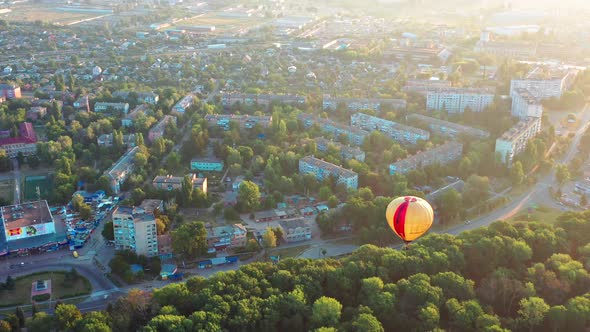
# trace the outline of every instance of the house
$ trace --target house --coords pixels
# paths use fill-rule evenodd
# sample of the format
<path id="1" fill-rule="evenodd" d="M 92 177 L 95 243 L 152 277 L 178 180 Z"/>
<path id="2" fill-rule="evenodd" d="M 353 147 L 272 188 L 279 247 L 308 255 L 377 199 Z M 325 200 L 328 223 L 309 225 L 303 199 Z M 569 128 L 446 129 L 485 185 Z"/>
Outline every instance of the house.
<path id="1" fill-rule="evenodd" d="M 113 146 L 114 139 L 114 135 L 112 134 L 102 134 L 104 135 L 100 135 L 97 139 L 97 145 L 100 146 L 109 147 Z M 129 148 L 135 147 L 136 143 L 136 138 L 135 134 L 129 134 L 127 135 L 123 135 L 123 145 L 127 146 Z"/>
<path id="2" fill-rule="evenodd" d="M 234 224 L 230 226 L 225 226 L 211 227 L 207 229 L 207 237 L 208 247 L 214 251 L 223 250 L 227 248 L 244 247 L 247 242 L 247 230 L 243 225 L 239 224 Z"/>
<path id="3" fill-rule="evenodd" d="M 219 172 L 223 171 L 224 166 L 224 162 L 221 160 L 210 158 L 195 158 L 191 160 L 191 170 L 203 171 L 214 172 Z"/>
<path id="4" fill-rule="evenodd" d="M 152 182 L 153 187 L 160 190 L 166 190 L 170 191 L 175 190 L 181 190 L 184 177 L 176 177 L 169 175 L 165 176 L 156 176 Z M 207 193 L 207 177 L 201 178 L 196 176 L 196 174 L 189 174 L 190 179 L 194 189 L 200 189 L 203 193 Z"/>
<path id="5" fill-rule="evenodd" d="M 77 110 L 81 110 L 89 112 L 90 111 L 89 102 L 89 96 L 87 95 L 83 95 L 85 96 L 80 96 L 75 102 L 74 100 L 73 107 Z"/>
<path id="6" fill-rule="evenodd" d="M 159 95 L 153 92 L 138 92 L 124 91 L 120 90 L 113 93 L 112 96 L 128 100 L 133 96 L 137 98 L 134 100 L 140 103 L 144 103 L 154 105 L 159 101 Z"/>
<path id="7" fill-rule="evenodd" d="M 136 106 L 132 111 L 123 118 L 121 120 L 121 125 L 124 127 L 132 127 L 134 124 L 135 119 L 141 115 L 145 115 L 148 111 L 149 110 L 149 106 L 145 104 L 141 104 L 141 105 Z"/>
<path id="8" fill-rule="evenodd" d="M 157 138 L 163 137 L 165 130 L 169 123 L 177 124 L 177 118 L 174 116 L 169 115 L 165 115 L 160 121 L 149 130 L 148 135 L 148 140 L 153 143 Z"/>
<path id="9" fill-rule="evenodd" d="M 101 102 L 97 102 L 94 106 L 94 111 L 98 113 L 102 112 L 106 112 L 115 111 L 120 112 L 124 114 L 128 113 L 130 107 L 128 103 L 119 103 Z"/>
<path id="10" fill-rule="evenodd" d="M 0 83 L 0 96 L 1 96 L 7 99 L 21 98 L 21 89 L 19 86 L 12 84 Z"/>
<path id="11" fill-rule="evenodd" d="M 279 226 L 282 230 L 283 234 L 283 240 L 288 243 L 295 242 L 303 241 L 312 239 L 312 232 L 311 227 L 309 223 L 303 219 L 297 219 L 295 220 L 284 220 L 279 222 Z"/>
<path id="12" fill-rule="evenodd" d="M 44 117 L 47 113 L 47 107 L 35 106 L 29 109 L 26 113 L 26 118 L 32 121 L 35 121 Z"/>
<path id="13" fill-rule="evenodd" d="M 161 259 L 167 259 L 172 258 L 173 254 L 172 245 L 172 238 L 170 234 L 163 234 L 157 236 L 158 252 L 159 255 Z"/>

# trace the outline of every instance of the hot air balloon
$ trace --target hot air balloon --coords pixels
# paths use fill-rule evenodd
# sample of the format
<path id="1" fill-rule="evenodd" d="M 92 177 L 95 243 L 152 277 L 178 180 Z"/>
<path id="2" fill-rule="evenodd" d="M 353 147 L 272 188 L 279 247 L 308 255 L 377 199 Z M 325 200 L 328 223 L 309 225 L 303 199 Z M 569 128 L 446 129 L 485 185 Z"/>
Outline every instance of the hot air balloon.
<path id="1" fill-rule="evenodd" d="M 418 238 L 428 231 L 432 224 L 434 216 L 432 208 L 428 202 L 422 198 L 411 196 L 395 198 L 388 206 L 386 212 L 386 216 L 388 224 L 393 231 L 406 243 L 406 249 L 410 242 Z"/>

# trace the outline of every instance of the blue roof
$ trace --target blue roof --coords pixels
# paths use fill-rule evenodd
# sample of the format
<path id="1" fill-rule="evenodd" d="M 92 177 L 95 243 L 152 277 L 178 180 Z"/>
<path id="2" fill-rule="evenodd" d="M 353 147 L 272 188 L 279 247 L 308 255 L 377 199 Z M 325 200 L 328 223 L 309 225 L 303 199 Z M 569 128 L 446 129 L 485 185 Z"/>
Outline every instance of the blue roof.
<path id="1" fill-rule="evenodd" d="M 160 274 L 165 274 L 169 275 L 174 274 L 177 270 L 177 265 L 173 264 L 162 264 L 161 266 L 161 270 Z"/>
<path id="2" fill-rule="evenodd" d="M 138 264 L 131 264 L 130 266 L 131 272 L 135 274 L 143 271 L 144 270 L 142 266 Z"/>

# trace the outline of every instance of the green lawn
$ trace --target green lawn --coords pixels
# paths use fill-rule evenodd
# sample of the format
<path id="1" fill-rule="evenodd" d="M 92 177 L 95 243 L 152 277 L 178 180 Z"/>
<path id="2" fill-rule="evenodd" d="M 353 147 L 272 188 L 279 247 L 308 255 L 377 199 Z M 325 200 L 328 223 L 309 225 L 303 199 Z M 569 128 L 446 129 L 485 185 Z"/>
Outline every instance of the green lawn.
<path id="1" fill-rule="evenodd" d="M 68 287 L 64 287 L 65 271 L 57 271 L 53 272 L 44 272 L 15 278 L 15 288 L 12 290 L 0 290 L 0 307 L 12 306 L 31 303 L 31 286 L 34 281 L 41 280 L 52 280 L 52 300 L 84 295 L 90 294 L 92 289 L 90 283 L 86 278 L 79 276 L 77 281 L 73 283 L 68 283 Z"/>
<path id="2" fill-rule="evenodd" d="M 275 256 L 279 256 L 282 258 L 280 259 L 291 257 L 296 257 L 298 256 L 305 251 L 311 246 L 309 245 L 303 245 L 301 246 L 284 248 L 278 247 L 271 251 L 269 251 L 269 255 Z"/>
<path id="3" fill-rule="evenodd" d="M 565 212 L 557 209 L 549 208 L 545 206 L 540 206 L 532 211 L 529 215 L 528 210 L 522 211 L 513 217 L 507 220 L 511 222 L 522 221 L 533 221 L 550 224 L 554 223 L 559 216 Z"/>

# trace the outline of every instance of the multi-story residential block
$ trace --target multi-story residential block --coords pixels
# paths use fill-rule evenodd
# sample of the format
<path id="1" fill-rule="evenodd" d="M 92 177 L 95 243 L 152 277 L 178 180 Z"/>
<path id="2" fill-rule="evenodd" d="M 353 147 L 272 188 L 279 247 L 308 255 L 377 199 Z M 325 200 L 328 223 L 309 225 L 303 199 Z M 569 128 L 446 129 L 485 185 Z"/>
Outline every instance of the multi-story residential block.
<path id="1" fill-rule="evenodd" d="M 149 106 L 145 104 L 140 104 L 142 105 L 137 105 L 134 109 L 123 118 L 121 120 L 121 125 L 124 127 L 132 127 L 134 124 L 135 119 L 141 115 L 145 115 L 148 111 L 149 110 Z"/>
<path id="2" fill-rule="evenodd" d="M 109 147 L 113 146 L 113 142 L 114 138 L 113 134 L 102 134 L 104 135 L 100 135 L 97 139 L 97 145 L 100 146 Z M 130 134 L 126 135 L 123 135 L 123 144 L 129 148 L 135 147 L 136 143 L 136 139 L 135 134 Z"/>
<path id="3" fill-rule="evenodd" d="M 298 120 L 300 120 L 305 128 L 308 128 L 316 124 L 321 128 L 321 130 L 328 134 L 330 134 L 337 138 L 341 136 L 346 136 L 350 144 L 353 144 L 359 146 L 363 144 L 365 137 L 369 135 L 369 132 L 361 129 L 350 126 L 344 125 L 328 119 L 319 118 L 309 114 L 301 113 L 298 116 Z"/>
<path id="4" fill-rule="evenodd" d="M 343 98 L 331 97 L 326 94 L 323 98 L 323 109 L 328 110 L 336 110 L 341 103 L 348 111 L 373 110 L 379 111 L 382 107 L 386 105 L 393 109 L 406 109 L 407 103 L 404 99 L 395 99 L 375 98 L 371 99 L 363 98 Z"/>
<path id="5" fill-rule="evenodd" d="M 108 177 L 111 188 L 112 191 L 117 194 L 120 192 L 120 187 L 129 176 L 133 172 L 135 168 L 134 161 L 135 156 L 139 150 L 139 147 L 134 147 L 126 152 L 120 159 L 107 170 L 103 174 Z"/>
<path id="6" fill-rule="evenodd" d="M 21 89 L 19 86 L 12 84 L 0 83 L 0 96 L 1 96 L 7 99 L 20 98 L 21 98 Z"/>
<path id="7" fill-rule="evenodd" d="M 517 88 L 514 92 L 512 99 L 512 104 L 511 111 L 512 115 L 519 118 L 522 120 L 528 119 L 526 118 L 531 117 L 541 118 L 543 113 L 543 107 L 540 99 L 531 94 L 529 90 L 521 88 Z"/>
<path id="8" fill-rule="evenodd" d="M 299 159 L 299 173 L 303 175 L 306 174 L 314 174 L 319 182 L 331 176 L 332 176 L 336 179 L 336 183 L 341 183 L 350 189 L 358 189 L 358 174 L 355 172 L 311 156 L 307 156 Z"/>
<path id="9" fill-rule="evenodd" d="M 488 132 L 483 130 L 467 126 L 462 125 L 455 123 L 434 118 L 415 113 L 407 115 L 408 119 L 417 121 L 426 125 L 432 132 L 442 136 L 453 138 L 458 138 L 458 136 L 462 134 L 479 138 L 486 138 L 490 136 Z"/>
<path id="10" fill-rule="evenodd" d="M 388 56 L 392 56 L 399 60 L 405 60 L 410 59 L 413 61 L 424 63 L 424 62 L 428 62 L 432 63 L 437 62 L 441 62 L 445 63 L 449 58 L 453 54 L 445 48 L 437 47 L 393 47 L 395 48 L 388 49 L 384 51 L 384 55 Z"/>
<path id="11" fill-rule="evenodd" d="M 269 127 L 272 123 L 272 116 L 258 116 L 246 115 L 224 114 L 207 114 L 204 119 L 208 122 L 209 126 L 217 126 L 222 128 L 227 131 L 230 130 L 230 122 L 236 122 L 241 129 L 250 129 L 257 125 L 257 124 L 265 128 Z"/>
<path id="12" fill-rule="evenodd" d="M 534 138 L 541 130 L 541 119 L 539 118 L 531 117 L 518 123 L 496 140 L 495 152 L 499 153 L 502 161 L 510 166 L 512 163 L 514 156 L 524 151 L 530 139 Z"/>
<path id="13" fill-rule="evenodd" d="M 191 170 L 203 171 L 214 172 L 219 172 L 223 171 L 224 166 L 224 162 L 221 160 L 210 158 L 195 158 L 191 160 Z"/>
<path id="14" fill-rule="evenodd" d="M 420 140 L 427 140 L 431 137 L 429 132 L 421 129 L 408 126 L 366 114 L 362 113 L 356 113 L 351 115 L 351 126 L 368 131 L 380 131 L 398 142 L 406 144 L 415 144 Z"/>
<path id="15" fill-rule="evenodd" d="M 445 110 L 450 113 L 459 113 L 464 111 L 468 107 L 474 112 L 482 112 L 488 105 L 492 104 L 494 100 L 495 92 L 493 88 L 442 88 L 427 91 L 426 96 L 427 99 L 426 106 L 428 110 Z"/>
<path id="16" fill-rule="evenodd" d="M 513 42 L 491 41 L 483 41 L 481 40 L 476 43 L 476 45 L 473 52 L 480 53 L 485 53 L 493 55 L 500 57 L 506 57 L 524 59 L 528 59 L 535 56 L 537 52 L 537 48 L 534 44 L 523 42 Z"/>
<path id="17" fill-rule="evenodd" d="M 297 219 L 295 220 L 285 220 L 279 221 L 279 226 L 282 230 L 283 236 L 283 240 L 288 243 L 308 240 L 312 240 L 312 232 L 310 224 L 303 219 Z"/>
<path id="18" fill-rule="evenodd" d="M 156 224 L 156 219 L 154 213 L 149 213 L 142 208 L 136 207 L 119 206 L 112 212 L 115 248 L 117 250 L 129 250 L 133 251 L 139 255 L 144 255 L 148 257 L 153 257 L 158 255 L 158 242 Z"/>
<path id="19" fill-rule="evenodd" d="M 181 115 L 185 113 L 187 109 L 193 105 L 195 101 L 195 97 L 192 95 L 187 95 L 184 97 L 178 102 L 173 106 L 171 111 Z"/>
<path id="20" fill-rule="evenodd" d="M 239 224 L 233 224 L 235 225 L 227 226 L 211 227 L 207 229 L 207 236 L 208 248 L 217 250 L 223 250 L 227 248 L 244 247 L 247 242 L 247 230 L 243 225 Z"/>
<path id="21" fill-rule="evenodd" d="M 136 101 L 140 103 L 144 103 L 154 105 L 159 101 L 159 95 L 153 92 L 133 92 L 137 97 Z M 130 91 L 125 91 L 119 90 L 121 91 L 117 91 L 112 94 L 113 97 L 117 97 L 125 99 L 129 99 L 132 92 Z"/>
<path id="22" fill-rule="evenodd" d="M 255 94 L 233 93 L 229 93 L 225 92 L 221 94 L 221 102 L 224 107 L 229 107 L 237 103 L 245 105 L 258 105 L 269 106 L 273 103 L 288 104 L 295 104 L 300 105 L 306 103 L 306 98 L 303 96 L 284 94 L 286 95 L 266 94 Z"/>
<path id="23" fill-rule="evenodd" d="M 412 170 L 421 168 L 435 164 L 446 164 L 458 159 L 461 158 L 462 154 L 463 145 L 457 142 L 451 141 L 431 149 L 398 161 L 389 166 L 389 171 L 391 175 L 398 173 L 400 174 L 404 174 Z"/>
<path id="24" fill-rule="evenodd" d="M 415 79 L 411 79 L 406 82 L 405 87 L 401 87 L 403 92 L 414 92 L 426 95 L 428 91 L 443 88 L 451 88 L 451 82 L 446 80 L 437 80 Z"/>
<path id="25" fill-rule="evenodd" d="M 101 102 L 97 102 L 94 106 L 94 111 L 98 113 L 101 112 L 115 111 L 120 112 L 124 114 L 128 113 L 130 107 L 128 103 L 121 103 Z"/>
<path id="26" fill-rule="evenodd" d="M 16 137 L 10 137 L 10 131 L 0 132 L 0 149 L 5 150 L 8 157 L 13 158 L 17 157 L 20 152 L 25 156 L 36 154 L 37 140 L 36 133 L 31 123 L 25 122 L 19 125 L 19 135 Z"/>
<path id="27" fill-rule="evenodd" d="M 176 124 L 178 119 L 174 116 L 169 115 L 165 115 L 161 120 L 148 131 L 148 140 L 153 143 L 157 138 L 163 137 L 166 128 L 169 123 L 173 123 Z"/>
<path id="28" fill-rule="evenodd" d="M 152 182 L 153 187 L 157 189 L 172 191 L 173 190 L 181 190 L 184 177 L 177 177 L 169 175 L 164 176 L 156 176 Z M 200 189 L 203 193 L 207 193 L 207 178 L 205 177 L 201 178 L 196 176 L 196 174 L 189 174 L 190 179 L 194 189 Z"/>
<path id="29" fill-rule="evenodd" d="M 577 70 L 573 69 L 557 70 L 545 69 L 541 67 L 536 67 L 527 74 L 525 78 L 521 79 L 515 79 L 511 81 L 510 92 L 511 98 L 515 96 L 517 89 L 526 89 L 534 96 L 541 99 L 556 98 L 560 98 L 563 93 L 570 88 L 574 81 L 577 74 Z"/>
<path id="30" fill-rule="evenodd" d="M 321 137 L 315 139 L 316 144 L 318 151 L 328 151 L 329 147 L 333 146 L 340 151 L 341 158 L 345 160 L 354 159 L 361 161 L 365 161 L 365 152 L 359 148 L 341 144 L 341 143 Z"/>

